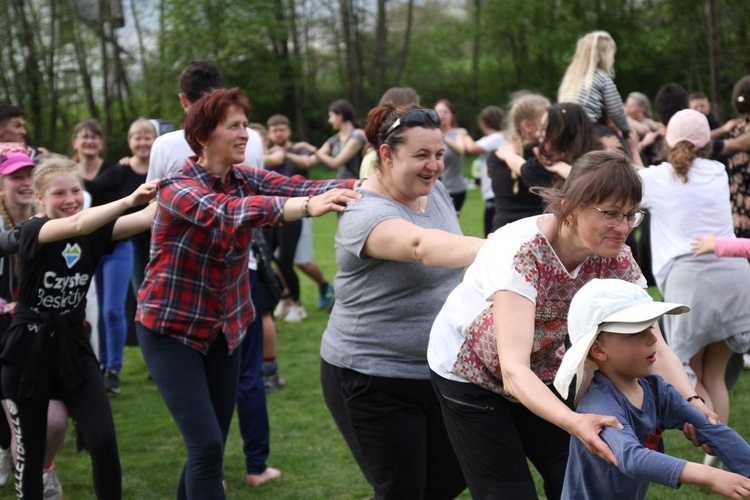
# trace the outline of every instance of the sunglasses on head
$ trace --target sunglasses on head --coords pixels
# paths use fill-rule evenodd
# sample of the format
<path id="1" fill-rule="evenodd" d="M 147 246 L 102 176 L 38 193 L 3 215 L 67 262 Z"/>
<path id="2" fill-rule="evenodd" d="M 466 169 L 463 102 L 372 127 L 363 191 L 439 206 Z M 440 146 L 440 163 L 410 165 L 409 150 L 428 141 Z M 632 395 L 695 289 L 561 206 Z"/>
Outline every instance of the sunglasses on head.
<path id="1" fill-rule="evenodd" d="M 405 113 L 396 120 L 389 128 L 383 136 L 384 141 L 392 132 L 402 125 L 411 127 L 424 125 L 430 122 L 438 127 L 442 126 L 439 116 L 435 110 L 431 109 L 414 109 Z"/>

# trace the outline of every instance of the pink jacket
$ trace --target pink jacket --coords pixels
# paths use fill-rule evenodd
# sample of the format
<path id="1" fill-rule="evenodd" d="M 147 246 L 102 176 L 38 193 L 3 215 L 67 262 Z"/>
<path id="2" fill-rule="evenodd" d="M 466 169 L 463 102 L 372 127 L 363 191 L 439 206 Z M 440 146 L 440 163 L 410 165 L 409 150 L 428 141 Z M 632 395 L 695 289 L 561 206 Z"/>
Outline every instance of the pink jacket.
<path id="1" fill-rule="evenodd" d="M 741 257 L 750 258 L 750 239 L 746 238 L 738 238 L 734 239 L 715 239 L 715 254 L 719 257 Z"/>

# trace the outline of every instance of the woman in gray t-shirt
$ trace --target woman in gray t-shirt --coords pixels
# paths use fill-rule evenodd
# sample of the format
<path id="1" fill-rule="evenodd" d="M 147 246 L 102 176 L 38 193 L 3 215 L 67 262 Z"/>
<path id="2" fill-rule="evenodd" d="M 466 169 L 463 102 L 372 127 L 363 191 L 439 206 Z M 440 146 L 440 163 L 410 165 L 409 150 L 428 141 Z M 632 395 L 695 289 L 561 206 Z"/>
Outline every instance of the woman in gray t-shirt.
<path id="1" fill-rule="evenodd" d="M 376 498 L 455 498 L 465 487 L 463 476 L 446 433 L 438 401 L 432 387 L 425 353 L 431 324 L 449 293 L 460 282 L 461 268 L 472 262 L 484 239 L 463 236 L 449 195 L 437 179 L 443 169 L 443 146 L 439 117 L 432 109 L 400 108 L 387 104 L 371 110 L 365 133 L 377 152 L 377 176 L 363 180 L 360 191 L 364 197 L 349 205 L 339 221 L 335 247 L 338 270 L 334 283 L 338 296 L 321 344 L 321 380 L 326 404 L 368 482 L 372 485 Z"/>
<path id="2" fill-rule="evenodd" d="M 442 99 L 435 104 L 435 110 L 440 117 L 445 151 L 443 159 L 445 167 L 440 179 L 450 195 L 455 207 L 456 213 L 459 214 L 466 197 L 466 186 L 463 174 L 464 152 L 464 138 L 467 134 L 466 130 L 457 126 L 456 112 L 452 103 L 446 99 Z"/>

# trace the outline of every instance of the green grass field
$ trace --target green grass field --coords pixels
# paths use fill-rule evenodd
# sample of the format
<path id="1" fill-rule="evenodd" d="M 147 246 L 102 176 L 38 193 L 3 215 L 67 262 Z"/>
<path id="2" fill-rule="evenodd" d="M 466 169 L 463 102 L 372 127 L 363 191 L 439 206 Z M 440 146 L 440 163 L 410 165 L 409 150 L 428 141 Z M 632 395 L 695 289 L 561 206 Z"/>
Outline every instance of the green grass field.
<path id="1" fill-rule="evenodd" d="M 268 464 L 284 471 L 281 478 L 259 488 L 246 487 L 241 441 L 235 420 L 226 449 L 224 466 L 228 498 L 288 499 L 311 498 L 363 499 L 372 497 L 372 491 L 362 477 L 323 403 L 319 380 L 319 343 L 328 315 L 316 310 L 317 292 L 309 278 L 301 277 L 303 296 L 309 315 L 305 321 L 293 325 L 282 322 L 278 324 L 279 367 L 288 385 L 282 391 L 268 395 L 271 430 L 271 454 Z M 123 475 L 124 499 L 175 499 L 176 485 L 185 456 L 180 436 L 153 384 L 147 381 L 147 372 L 138 348 L 128 347 L 122 376 L 122 393 L 111 398 L 116 424 Z M 88 454 L 76 454 L 71 435 L 56 461 L 58 473 L 64 487 L 66 500 L 94 498 Z M 323 269 L 327 278 L 332 279 L 335 269 L 333 246 L 336 216 L 329 215 L 315 220 L 315 260 Z M 745 437 L 750 436 L 750 423 L 746 417 L 750 408 L 748 377 L 744 375 L 732 394 L 732 425 Z M 483 205 L 478 191 L 470 191 L 461 221 L 466 234 L 481 235 Z M 676 498 L 703 499 L 711 496 L 708 490 L 688 485 L 677 490 L 652 485 L 648 498 L 657 499 Z M 668 453 L 696 461 L 702 460 L 702 452 L 687 442 L 679 431 L 669 431 L 666 438 Z M 13 487 L 11 483 L 0 490 L 0 498 L 13 498 Z"/>

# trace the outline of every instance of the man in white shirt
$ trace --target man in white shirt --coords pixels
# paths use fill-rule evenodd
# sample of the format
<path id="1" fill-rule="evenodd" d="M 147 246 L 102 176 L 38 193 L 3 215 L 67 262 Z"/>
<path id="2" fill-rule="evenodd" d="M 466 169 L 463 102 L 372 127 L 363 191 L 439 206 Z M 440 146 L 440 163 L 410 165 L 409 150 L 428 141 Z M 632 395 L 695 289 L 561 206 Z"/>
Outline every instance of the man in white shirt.
<path id="1" fill-rule="evenodd" d="M 160 179 L 171 173 L 180 171 L 186 159 L 195 154 L 190 147 L 185 139 L 184 130 L 180 129 L 160 136 L 154 141 L 151 151 L 150 162 L 147 180 Z M 193 61 L 182 72 L 179 79 L 181 91 L 179 95 L 180 102 L 185 112 L 205 93 L 222 86 L 222 78 L 218 66 L 212 61 Z M 242 165 L 253 167 L 263 168 L 263 150 L 262 139 L 256 131 L 248 128 L 248 141 L 245 151 L 245 160 Z"/>

